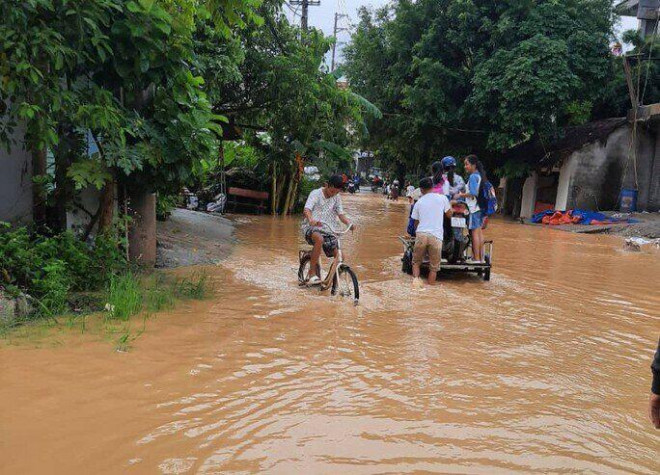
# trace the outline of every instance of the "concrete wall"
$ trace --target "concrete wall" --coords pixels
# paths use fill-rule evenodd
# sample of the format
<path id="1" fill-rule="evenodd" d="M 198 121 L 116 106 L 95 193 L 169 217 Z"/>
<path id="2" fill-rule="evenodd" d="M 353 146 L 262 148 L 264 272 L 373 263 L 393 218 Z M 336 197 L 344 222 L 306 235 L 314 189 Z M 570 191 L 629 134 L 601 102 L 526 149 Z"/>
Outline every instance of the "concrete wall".
<path id="1" fill-rule="evenodd" d="M 574 152 L 568 159 L 574 163 L 571 171 L 569 188 L 566 203 L 566 208 L 594 209 L 614 209 L 620 190 L 620 180 L 622 167 L 618 162 L 624 158 L 619 156 L 618 151 L 612 154 L 608 154 L 607 145 L 600 142 L 596 142 L 587 145 L 578 151 Z M 560 181 L 566 179 L 562 177 Z"/>
<path id="2" fill-rule="evenodd" d="M 660 211 L 660 123 L 657 123 L 638 127 L 638 139 L 639 146 L 637 156 L 638 205 L 638 210 L 655 211 Z"/>
<path id="3" fill-rule="evenodd" d="M 603 142 L 592 143 L 575 152 L 562 164 L 557 194 L 556 209 L 564 210 L 572 208 L 610 210 L 618 208 L 621 189 L 638 189 L 638 209 L 652 211 L 660 210 L 660 161 L 657 157 L 660 152 L 656 131 L 648 127 L 639 127 L 637 133 L 637 151 L 636 158 L 631 149 L 631 126 L 625 125 L 616 130 Z"/>
<path id="4" fill-rule="evenodd" d="M 651 179 L 649 183 L 647 210 L 650 211 L 660 211 L 660 123 L 657 123 L 654 128 L 655 142 L 655 151 L 653 159 L 653 162 L 650 167 L 652 171 Z"/>
<path id="5" fill-rule="evenodd" d="M 660 180 L 660 175 L 653 175 L 656 149 L 656 141 L 654 128 L 640 124 L 637 129 L 637 140 L 638 144 L 636 160 L 636 174 L 638 194 L 638 210 L 657 210 L 660 203 L 652 203 L 651 198 L 653 194 L 654 185 Z M 628 188 L 635 188 L 635 171 L 632 163 L 629 173 L 633 176 Z"/>
<path id="6" fill-rule="evenodd" d="M 10 152 L 4 146 L 0 146 L 0 221 L 28 223 L 32 221 L 32 179 L 31 154 L 25 149 L 23 128 L 17 127 L 12 136 L 12 142 Z"/>
<path id="7" fill-rule="evenodd" d="M 100 198 L 102 192 L 98 190 L 93 186 L 89 186 L 78 193 L 75 199 L 77 205 L 67 212 L 67 228 L 76 234 L 82 234 L 90 223 L 91 217 L 90 215 L 94 215 L 97 211 L 99 206 Z M 79 208 L 84 208 L 85 211 Z"/>
<path id="8" fill-rule="evenodd" d="M 571 179 L 577 167 L 577 159 L 571 156 L 566 160 L 565 160 L 560 170 L 559 179 L 555 209 L 565 211 L 568 207 L 569 198 L 571 187 Z"/>
<path id="9" fill-rule="evenodd" d="M 527 178 L 523 186 L 522 195 L 522 200 L 520 214 L 520 218 L 530 218 L 534 213 L 536 198 L 538 180 L 538 176 L 536 172 L 533 172 L 531 176 Z"/>
<path id="10" fill-rule="evenodd" d="M 591 143 L 574 152 L 561 164 L 555 204 L 555 209 L 562 210 L 577 208 L 592 210 L 617 210 L 621 189 L 638 189 L 638 211 L 660 211 L 660 121 L 648 123 L 640 123 L 637 129 L 637 149 L 635 155 L 631 149 L 632 137 L 632 126 L 628 124 L 621 126 L 609 135 L 606 140 Z M 522 192 L 522 201 L 520 209 L 520 216 L 526 218 L 531 217 L 538 194 L 539 178 L 535 173 L 525 180 Z M 507 192 L 508 197 L 505 209 L 515 213 L 511 204 L 512 194 Z"/>

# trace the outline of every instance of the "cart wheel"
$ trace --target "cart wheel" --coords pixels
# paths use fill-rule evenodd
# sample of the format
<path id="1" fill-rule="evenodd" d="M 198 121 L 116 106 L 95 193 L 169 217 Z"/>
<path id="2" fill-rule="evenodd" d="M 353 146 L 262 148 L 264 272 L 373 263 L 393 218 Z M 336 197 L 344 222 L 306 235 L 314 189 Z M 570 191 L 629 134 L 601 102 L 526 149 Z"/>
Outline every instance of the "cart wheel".
<path id="1" fill-rule="evenodd" d="M 299 265 L 298 275 L 299 285 L 303 285 L 306 283 L 309 272 L 311 256 L 306 253 L 300 261 L 300 267 Z M 321 276 L 321 269 L 320 264 L 317 267 L 317 275 Z"/>
<path id="2" fill-rule="evenodd" d="M 412 274 L 412 257 L 410 253 L 410 252 L 405 251 L 404 255 L 402 258 L 402 272 L 403 272 L 410 275 Z"/>
<path id="3" fill-rule="evenodd" d="M 485 262 L 487 263 L 488 267 L 484 272 L 484 277 L 483 275 L 484 281 L 490 281 L 491 273 L 491 264 L 490 257 L 491 256 L 487 255 L 485 257 Z"/>

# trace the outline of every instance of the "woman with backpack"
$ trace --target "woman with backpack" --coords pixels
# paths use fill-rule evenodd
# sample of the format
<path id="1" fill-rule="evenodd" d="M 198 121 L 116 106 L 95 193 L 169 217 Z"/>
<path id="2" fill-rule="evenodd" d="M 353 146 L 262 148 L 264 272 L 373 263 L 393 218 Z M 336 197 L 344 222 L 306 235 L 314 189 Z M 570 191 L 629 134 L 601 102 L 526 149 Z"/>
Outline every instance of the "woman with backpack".
<path id="1" fill-rule="evenodd" d="M 489 206 L 488 199 L 485 204 L 481 198 L 482 192 L 482 186 L 488 182 L 486 173 L 482 164 L 476 155 L 469 155 L 464 158 L 465 171 L 469 174 L 466 191 L 462 193 L 458 193 L 456 196 L 465 198 L 470 212 L 469 219 L 468 228 L 471 234 L 473 259 L 477 262 L 483 262 L 484 258 L 482 254 L 484 240 L 482 227 L 484 223 L 484 219 Z"/>

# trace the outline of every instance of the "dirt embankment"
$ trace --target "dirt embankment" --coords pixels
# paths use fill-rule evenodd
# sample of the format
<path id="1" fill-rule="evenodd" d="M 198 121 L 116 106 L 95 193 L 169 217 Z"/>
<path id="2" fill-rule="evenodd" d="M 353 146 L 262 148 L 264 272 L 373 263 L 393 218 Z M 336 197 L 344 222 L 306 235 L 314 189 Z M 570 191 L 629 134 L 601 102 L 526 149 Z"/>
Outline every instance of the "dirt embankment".
<path id="1" fill-rule="evenodd" d="M 158 242 L 157 267 L 164 268 L 169 268 L 194 265 L 204 265 L 215 264 L 227 258 L 231 252 L 235 239 L 233 235 L 235 225 L 228 219 L 217 215 L 182 209 L 175 209 L 167 221 L 158 223 L 157 236 Z"/>
<path id="2" fill-rule="evenodd" d="M 636 213 L 631 216 L 637 222 L 612 230 L 612 234 L 619 235 L 625 237 L 638 237 L 652 239 L 660 239 L 660 212 L 645 213 Z"/>

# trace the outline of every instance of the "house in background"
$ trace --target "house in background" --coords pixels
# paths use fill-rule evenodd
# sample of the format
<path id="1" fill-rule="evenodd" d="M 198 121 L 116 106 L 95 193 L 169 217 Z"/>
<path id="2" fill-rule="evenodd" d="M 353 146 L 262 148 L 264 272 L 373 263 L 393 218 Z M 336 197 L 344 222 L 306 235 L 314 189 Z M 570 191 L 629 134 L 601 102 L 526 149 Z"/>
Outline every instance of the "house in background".
<path id="1" fill-rule="evenodd" d="M 355 169 L 358 174 L 363 178 L 368 179 L 372 168 L 375 162 L 375 156 L 372 151 L 364 150 L 359 150 L 354 153 Z"/>
<path id="2" fill-rule="evenodd" d="M 642 37 L 651 36 L 654 32 L 659 20 L 658 15 L 660 8 L 660 0 L 624 0 L 618 2 L 614 7 L 614 11 L 620 15 L 630 17 L 636 17 L 639 22 L 638 27 Z"/>
<path id="3" fill-rule="evenodd" d="M 637 190 L 637 211 L 660 211 L 660 109 L 653 114 L 651 108 L 646 116 L 637 118 L 636 140 L 633 140 L 633 123 L 625 118 L 606 119 L 564 129 L 562 138 L 550 143 L 545 143 L 540 140 L 529 141 L 510 150 L 505 154 L 505 158 L 529 164 L 533 171 L 525 179 L 507 180 L 503 186 L 503 212 L 517 217 L 530 218 L 534 213 L 549 209 L 563 210 L 576 208 L 591 210 L 618 210 L 622 190 Z"/>
<path id="4" fill-rule="evenodd" d="M 14 224 L 30 224 L 33 220 L 33 186 L 32 153 L 27 150 L 24 138 L 25 128 L 19 124 L 13 131 L 11 138 L 11 145 L 9 149 L 3 146 L 0 150 L 0 210 L 0 222 L 8 222 Z M 75 201 L 75 205 L 67 213 L 67 228 L 77 233 L 82 232 L 88 225 L 99 205 L 101 192 L 92 186 L 78 192 Z M 98 151 L 94 141 L 88 138 L 87 153 L 90 156 Z M 50 152 L 48 158 L 49 169 L 53 169 L 53 158 Z"/>
<path id="5" fill-rule="evenodd" d="M 8 151 L 5 146 L 1 146 L 0 151 L 0 221 L 15 223 L 30 223 L 32 219 L 33 200 L 32 193 L 32 178 L 31 153 L 27 150 L 23 139 L 25 132 L 24 128 L 19 126 L 14 129 L 11 139 L 13 143 Z"/>
<path id="6" fill-rule="evenodd" d="M 508 151 L 504 158 L 528 164 L 533 172 L 526 178 L 504 180 L 500 183 L 503 205 L 503 213 L 529 219 L 534 213 L 549 209 L 565 210 L 577 208 L 591 210 L 613 210 L 621 208 L 622 197 L 633 197 L 629 203 L 636 199 L 636 211 L 660 211 L 660 103 L 644 105 L 638 91 L 631 91 L 631 96 L 638 98 L 627 118 L 616 118 L 592 122 L 579 126 L 566 128 L 558 139 L 551 143 L 543 143 L 540 139 L 526 142 Z M 615 12 L 623 16 L 636 17 L 641 37 L 656 35 L 660 16 L 660 0 L 624 0 L 617 3 L 614 8 Z"/>

